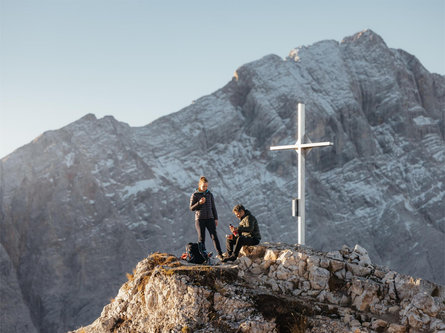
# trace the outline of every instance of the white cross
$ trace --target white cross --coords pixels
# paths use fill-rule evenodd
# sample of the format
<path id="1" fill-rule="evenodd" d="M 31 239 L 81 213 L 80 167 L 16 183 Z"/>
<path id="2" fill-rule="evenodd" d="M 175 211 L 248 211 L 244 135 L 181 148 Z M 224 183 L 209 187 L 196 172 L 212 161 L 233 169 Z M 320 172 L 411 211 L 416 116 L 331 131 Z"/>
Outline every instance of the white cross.
<path id="1" fill-rule="evenodd" d="M 325 142 L 313 143 L 305 135 L 305 105 L 299 102 L 298 107 L 298 118 L 297 126 L 298 130 L 296 143 L 293 145 L 275 146 L 271 146 L 269 150 L 294 150 L 298 152 L 298 198 L 293 200 L 293 216 L 298 216 L 298 244 L 305 245 L 305 157 L 313 147 L 333 146 L 333 142 Z M 309 143 L 302 143 L 305 137 Z"/>

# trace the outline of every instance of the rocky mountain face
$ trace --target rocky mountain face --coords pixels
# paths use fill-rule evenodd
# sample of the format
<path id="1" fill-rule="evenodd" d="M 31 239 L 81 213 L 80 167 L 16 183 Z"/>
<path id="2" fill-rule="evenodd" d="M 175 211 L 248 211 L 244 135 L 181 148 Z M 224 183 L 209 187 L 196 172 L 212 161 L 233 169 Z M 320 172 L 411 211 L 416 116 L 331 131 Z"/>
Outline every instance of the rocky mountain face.
<path id="1" fill-rule="evenodd" d="M 291 199 L 296 196 L 296 152 L 270 152 L 270 145 L 294 144 L 296 131 L 296 106 L 298 102 L 306 103 L 306 134 L 314 141 L 333 141 L 334 147 L 312 149 L 306 160 L 306 241 L 309 246 L 324 251 L 341 248 L 343 244 L 363 244 L 374 262 L 407 274 L 445 284 L 445 216 L 444 212 L 445 174 L 445 76 L 429 73 L 413 55 L 388 47 L 380 36 L 368 30 L 340 41 L 325 41 L 292 50 L 286 60 L 272 54 L 240 67 L 227 85 L 178 112 L 159 119 L 144 127 L 131 127 L 110 116 L 100 119 L 90 114 L 59 130 L 48 132 L 0 160 L 1 302 L 10 310 L 1 312 L 1 328 L 9 332 L 22 332 L 22 325 L 39 332 L 63 332 L 93 321 L 125 280 L 125 273 L 150 252 L 157 251 L 180 254 L 187 242 L 196 240 L 193 215 L 189 210 L 189 199 L 202 174 L 209 179 L 220 217 L 218 231 L 221 242 L 230 223 L 237 223 L 231 211 L 234 204 L 243 203 L 259 220 L 263 241 L 295 243 L 297 239 L 296 221 L 291 216 Z"/>
<path id="2" fill-rule="evenodd" d="M 132 332 L 222 332 L 227 333 L 234 332 L 308 332 L 344 333 L 387 332 L 395 333 L 412 332 L 443 332 L 445 328 L 445 287 L 398 273 L 372 264 L 366 250 L 357 244 L 352 250 L 345 245 L 340 251 L 320 252 L 306 247 L 267 243 L 256 247 L 244 247 L 242 255 L 234 265 L 209 266 L 188 264 L 171 255 L 156 253 L 138 263 L 132 274 L 128 274 L 128 281 L 122 286 L 117 295 L 103 310 L 101 316 L 89 326 L 78 329 L 75 333 Z"/>

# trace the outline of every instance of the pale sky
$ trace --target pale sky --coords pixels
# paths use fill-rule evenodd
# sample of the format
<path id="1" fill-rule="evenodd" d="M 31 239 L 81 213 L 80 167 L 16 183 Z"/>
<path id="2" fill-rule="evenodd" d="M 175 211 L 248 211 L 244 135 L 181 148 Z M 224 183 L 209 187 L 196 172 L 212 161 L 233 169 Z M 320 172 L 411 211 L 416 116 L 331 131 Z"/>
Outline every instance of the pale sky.
<path id="1" fill-rule="evenodd" d="M 371 29 L 382 37 L 389 47 L 402 49 L 416 56 L 428 71 L 445 75 L 445 0 L 337 0 L 286 1 L 240 0 L 157 0 L 0 0 L 0 159 L 46 131 L 60 128 L 92 112 L 99 118 L 109 115 L 132 126 L 143 126 L 162 116 L 182 109 L 198 98 L 216 91 L 230 81 L 235 70 L 242 65 L 272 53 L 285 58 L 291 49 L 328 39 L 340 40 L 365 29 Z"/>

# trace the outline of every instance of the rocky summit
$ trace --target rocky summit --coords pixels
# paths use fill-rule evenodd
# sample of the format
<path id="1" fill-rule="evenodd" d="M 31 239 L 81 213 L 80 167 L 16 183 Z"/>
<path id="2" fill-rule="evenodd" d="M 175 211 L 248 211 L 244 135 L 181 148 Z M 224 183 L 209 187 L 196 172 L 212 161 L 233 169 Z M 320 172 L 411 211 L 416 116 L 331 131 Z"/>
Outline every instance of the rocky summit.
<path id="1" fill-rule="evenodd" d="M 132 274 L 127 274 L 128 280 L 120 289 L 116 297 L 104 308 L 100 317 L 88 326 L 78 329 L 75 333 L 132 332 L 178 332 L 225 332 L 263 332 L 267 333 L 280 332 L 355 332 L 389 332 L 393 333 L 412 332 L 443 332 L 445 328 L 445 287 L 398 273 L 372 263 L 366 250 L 357 244 L 353 249 L 344 246 L 340 251 L 322 252 L 305 247 L 266 243 L 253 247 L 244 247 L 240 257 L 233 265 L 193 265 L 167 254 L 155 253 L 138 263 Z"/>
<path id="2" fill-rule="evenodd" d="M 296 108 L 298 103 L 306 104 L 306 134 L 313 142 L 332 141 L 334 146 L 314 149 L 306 156 L 306 244 L 314 249 L 329 252 L 347 245 L 361 244 L 375 263 L 414 277 L 445 284 L 445 220 L 444 207 L 445 183 L 445 76 L 428 72 L 413 55 L 387 46 L 382 38 L 369 29 L 339 41 L 328 40 L 292 49 L 286 59 L 271 54 L 238 68 L 230 82 L 210 95 L 201 97 L 185 108 L 142 127 L 132 127 L 109 116 L 98 120 L 92 113 L 58 130 L 45 132 L 33 141 L 2 158 L 0 164 L 0 233 L 1 329 L 8 332 L 64 332 L 93 321 L 125 280 L 125 274 L 150 253 L 156 251 L 180 254 L 188 242 L 197 240 L 193 213 L 189 211 L 189 199 L 202 175 L 209 179 L 219 215 L 218 232 L 221 242 L 230 225 L 238 222 L 230 210 L 240 202 L 258 219 L 263 241 L 294 244 L 298 239 L 296 221 L 292 216 L 291 201 L 296 195 L 296 151 L 269 151 L 270 146 L 294 144 L 297 129 Z"/>

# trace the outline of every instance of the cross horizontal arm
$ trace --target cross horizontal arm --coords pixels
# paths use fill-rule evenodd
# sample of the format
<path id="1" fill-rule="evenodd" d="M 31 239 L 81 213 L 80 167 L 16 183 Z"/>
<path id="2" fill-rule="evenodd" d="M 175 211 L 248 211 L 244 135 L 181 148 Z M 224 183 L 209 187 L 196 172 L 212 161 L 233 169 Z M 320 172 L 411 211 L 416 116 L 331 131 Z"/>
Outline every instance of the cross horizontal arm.
<path id="1" fill-rule="evenodd" d="M 295 145 L 285 145 L 281 146 L 272 146 L 271 145 L 270 150 L 283 150 L 298 149 L 299 146 Z"/>
<path id="2" fill-rule="evenodd" d="M 306 148 L 320 147 L 325 146 L 331 146 L 334 144 L 331 142 L 318 142 L 320 143 L 315 143 L 301 144 L 301 148 L 305 149 Z"/>
<path id="3" fill-rule="evenodd" d="M 270 150 L 274 151 L 275 150 L 297 150 L 301 148 L 302 149 L 308 149 L 316 147 L 331 146 L 334 144 L 331 142 L 320 142 L 318 143 L 310 143 L 298 145 L 298 144 L 293 145 L 273 146 L 270 147 Z"/>

